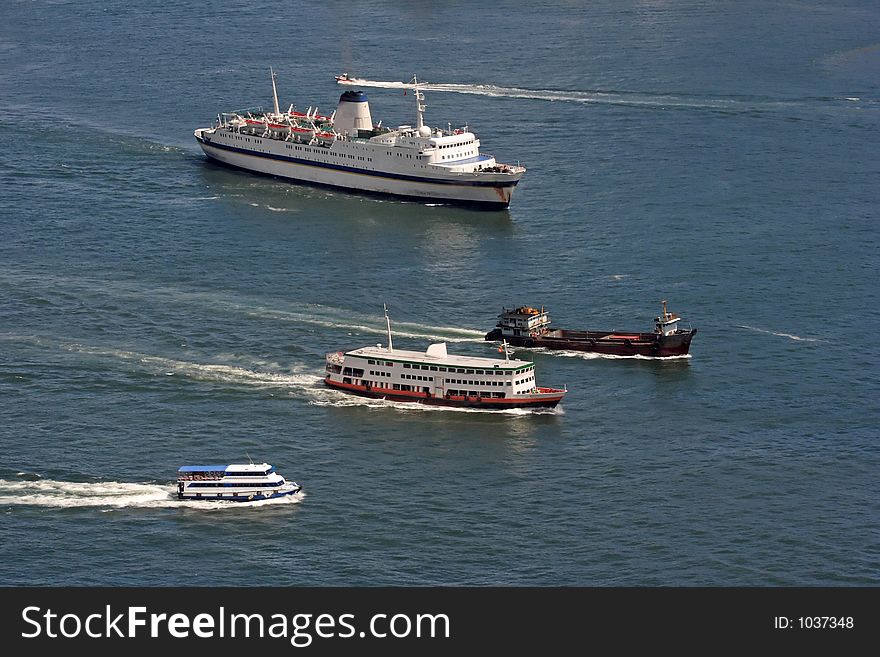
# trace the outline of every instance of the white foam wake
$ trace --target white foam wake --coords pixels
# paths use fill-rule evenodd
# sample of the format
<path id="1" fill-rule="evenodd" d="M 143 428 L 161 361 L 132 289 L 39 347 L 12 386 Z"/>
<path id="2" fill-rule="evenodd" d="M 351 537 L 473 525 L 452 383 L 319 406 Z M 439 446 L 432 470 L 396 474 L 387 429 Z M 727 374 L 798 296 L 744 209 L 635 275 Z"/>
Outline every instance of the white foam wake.
<path id="1" fill-rule="evenodd" d="M 291 373 L 252 370 L 245 367 L 225 364 L 200 363 L 144 354 L 132 351 L 110 348 L 94 347 L 77 343 L 67 343 L 62 346 L 70 351 L 111 358 L 130 362 L 147 371 L 168 376 L 180 376 L 188 379 L 220 383 L 241 384 L 267 388 L 302 389 L 313 388 L 321 382 L 322 377 L 303 367 L 296 368 Z"/>
<path id="2" fill-rule="evenodd" d="M 400 412 L 449 412 L 515 416 L 542 415 L 563 415 L 564 411 L 560 405 L 554 408 L 515 408 L 492 410 L 494 409 L 466 408 L 447 406 L 429 405 L 417 402 L 407 402 L 363 397 L 325 388 L 324 393 L 319 398 L 309 401 L 311 405 L 334 407 L 363 407 L 377 409 L 390 409 Z"/>
<path id="3" fill-rule="evenodd" d="M 379 323 L 371 324 L 362 318 L 345 319 L 326 312 L 322 313 L 309 309 L 306 313 L 264 308 L 257 308 L 246 312 L 252 316 L 287 321 L 297 324 L 306 324 L 333 329 L 341 329 L 353 332 L 385 336 L 388 328 Z M 485 332 L 474 329 L 439 326 L 430 326 L 416 323 L 402 322 L 394 322 L 392 328 L 394 336 L 456 343 L 461 342 L 484 342 Z"/>
<path id="4" fill-rule="evenodd" d="M 687 354 L 676 356 L 668 356 L 664 357 L 658 356 L 632 355 L 620 355 L 606 354 L 573 350 L 556 350 L 539 347 L 531 348 L 517 347 L 516 351 L 531 351 L 545 353 L 549 355 L 572 358 L 579 358 L 587 360 L 597 359 L 624 360 L 670 361 L 683 360 L 691 359 L 691 354 Z"/>
<path id="5" fill-rule="evenodd" d="M 419 83 L 419 88 L 424 91 L 456 93 L 494 97 L 518 98 L 556 102 L 560 101 L 587 104 L 602 104 L 656 107 L 685 107 L 715 109 L 730 109 L 743 105 L 740 100 L 728 98 L 693 98 L 671 94 L 657 94 L 637 92 L 622 92 L 591 90 L 585 91 L 569 90 L 533 89 L 492 85 L 458 84 L 452 83 Z M 411 82 L 387 81 L 354 78 L 355 86 L 408 90 L 415 88 Z"/>
<path id="6" fill-rule="evenodd" d="M 112 481 L 93 483 L 72 482 L 41 479 L 37 481 L 22 481 L 0 480 L 0 506 L 20 506 L 70 508 L 193 508 L 212 510 L 283 504 L 297 504 L 305 497 L 303 492 L 279 498 L 249 502 L 217 501 L 183 501 L 177 499 L 172 485 L 165 486 L 142 483 L 129 483 Z"/>
<path id="7" fill-rule="evenodd" d="M 795 341 L 816 342 L 822 341 L 821 339 L 817 338 L 804 337 L 793 334 L 782 332 L 778 332 L 745 325 L 738 325 L 739 328 L 750 330 L 757 332 L 788 338 Z"/>
<path id="8" fill-rule="evenodd" d="M 77 298 L 98 296 L 116 299 L 131 298 L 152 300 L 160 297 L 166 303 L 189 306 L 195 305 L 216 312 L 235 312 L 254 317 L 280 320 L 288 322 L 385 336 L 385 325 L 380 312 L 370 315 L 357 314 L 345 309 L 310 303 L 298 303 L 285 300 L 267 307 L 266 300 L 228 292 L 218 293 L 169 286 L 153 288 L 131 281 L 118 281 L 56 275 L 52 273 L 28 274 L 0 267 L 0 282 L 13 284 L 17 287 L 40 291 L 41 295 L 54 302 L 59 294 L 76 294 Z M 475 329 L 393 321 L 394 334 L 402 337 L 451 342 L 481 342 L 485 332 Z M 66 299 L 61 299 L 58 303 L 66 303 Z M 285 208 L 272 208 L 279 211 Z"/>

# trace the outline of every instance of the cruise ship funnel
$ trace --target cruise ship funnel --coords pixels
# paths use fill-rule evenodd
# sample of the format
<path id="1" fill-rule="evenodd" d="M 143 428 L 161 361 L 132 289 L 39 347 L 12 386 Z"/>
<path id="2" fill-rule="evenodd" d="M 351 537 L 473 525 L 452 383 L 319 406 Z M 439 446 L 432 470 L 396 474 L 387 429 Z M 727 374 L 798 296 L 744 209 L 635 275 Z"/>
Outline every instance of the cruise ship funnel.
<path id="1" fill-rule="evenodd" d="M 334 127 L 339 134 L 348 134 L 357 136 L 357 130 L 372 130 L 373 126 L 367 96 L 363 91 L 347 91 L 341 94 L 334 119 Z"/>

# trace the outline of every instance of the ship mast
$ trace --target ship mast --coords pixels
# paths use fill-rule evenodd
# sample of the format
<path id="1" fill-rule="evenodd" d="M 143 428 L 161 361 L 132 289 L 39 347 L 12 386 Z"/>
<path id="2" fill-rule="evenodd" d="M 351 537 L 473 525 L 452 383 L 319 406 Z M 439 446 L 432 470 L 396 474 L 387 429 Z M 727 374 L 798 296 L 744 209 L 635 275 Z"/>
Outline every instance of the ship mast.
<path id="1" fill-rule="evenodd" d="M 280 115 L 280 111 L 277 91 L 276 84 L 276 80 L 277 76 L 274 72 L 273 68 L 270 66 L 270 73 L 272 82 L 274 109 L 275 116 Z"/>
<path id="2" fill-rule="evenodd" d="M 417 76 L 413 75 L 413 83 L 414 95 L 416 100 L 417 110 L 417 114 L 416 129 L 419 130 L 424 126 L 424 121 L 423 116 L 425 109 L 425 105 L 421 103 L 425 100 L 424 94 L 419 90 Z"/>
<path id="3" fill-rule="evenodd" d="M 390 323 L 390 319 L 388 313 L 387 305 L 383 303 L 384 310 L 387 328 L 388 346 L 388 350 L 390 353 L 393 349 L 392 339 L 392 335 Z"/>

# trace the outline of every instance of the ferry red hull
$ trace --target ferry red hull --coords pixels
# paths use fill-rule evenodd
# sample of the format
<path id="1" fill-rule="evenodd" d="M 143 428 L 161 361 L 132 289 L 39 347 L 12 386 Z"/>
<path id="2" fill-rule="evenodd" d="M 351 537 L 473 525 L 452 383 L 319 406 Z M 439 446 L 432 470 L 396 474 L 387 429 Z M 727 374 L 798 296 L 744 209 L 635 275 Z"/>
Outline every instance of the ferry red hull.
<path id="1" fill-rule="evenodd" d="M 523 336 L 504 336 L 510 345 L 530 348 L 538 347 L 556 350 L 572 350 L 620 356 L 671 357 L 688 355 L 691 340 L 698 330 L 693 329 L 666 336 L 650 333 L 606 332 L 598 331 L 577 331 L 561 329 L 555 329 L 542 336 L 533 337 Z M 495 329 L 486 335 L 486 340 L 502 340 L 500 329 Z"/>
<path id="2" fill-rule="evenodd" d="M 491 398 L 472 396 L 453 396 L 439 397 L 423 392 L 397 390 L 342 383 L 325 378 L 324 382 L 328 387 L 345 392 L 369 398 L 406 402 L 419 403 L 424 405 L 478 409 L 485 410 L 505 410 L 515 408 L 553 408 L 559 403 L 565 394 L 564 390 L 549 389 L 539 397 Z"/>

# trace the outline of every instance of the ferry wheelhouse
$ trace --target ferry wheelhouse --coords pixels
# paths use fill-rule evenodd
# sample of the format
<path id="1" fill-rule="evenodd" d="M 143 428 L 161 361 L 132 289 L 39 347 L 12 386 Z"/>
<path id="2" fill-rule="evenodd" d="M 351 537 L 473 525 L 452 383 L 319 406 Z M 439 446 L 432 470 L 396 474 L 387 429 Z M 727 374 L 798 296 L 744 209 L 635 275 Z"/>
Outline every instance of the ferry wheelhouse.
<path id="1" fill-rule="evenodd" d="M 423 352 L 397 349 L 393 347 L 390 322 L 386 311 L 388 346 L 363 347 L 346 352 L 327 353 L 325 385 L 338 390 L 367 397 L 442 406 L 467 407 L 491 410 L 531 407 L 555 407 L 567 392 L 565 388 L 540 387 L 537 383 L 534 363 L 510 358 L 506 343 L 503 347 L 505 359 L 453 355 L 448 353 L 445 343 L 432 344 Z"/>
<path id="2" fill-rule="evenodd" d="M 275 75 L 272 71 L 273 108 L 267 111 L 257 108 L 221 113 L 212 127 L 197 128 L 193 135 L 208 157 L 228 165 L 304 183 L 339 187 L 354 191 L 411 198 L 429 202 L 442 201 L 491 209 L 508 208 L 515 187 L 526 171 L 523 166 L 499 163 L 492 155 L 480 152 L 480 139 L 467 127 L 442 129 L 428 126 L 424 123 L 425 97 L 415 79 L 412 85 L 416 108 L 416 124 L 389 128 L 373 122 L 366 93 L 352 89 L 341 94 L 336 110 L 329 115 L 318 114 L 316 106 L 299 113 L 292 105 L 284 112 L 279 104 Z"/>
<path id="3" fill-rule="evenodd" d="M 177 478 L 177 499 L 215 501 L 219 500 L 232 501 L 252 501 L 276 498 L 294 494 L 301 490 L 301 486 L 293 481 L 287 482 L 269 463 L 250 464 L 213 465 L 190 465 L 179 468 Z"/>

